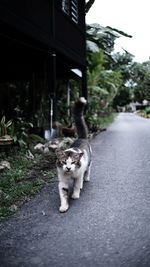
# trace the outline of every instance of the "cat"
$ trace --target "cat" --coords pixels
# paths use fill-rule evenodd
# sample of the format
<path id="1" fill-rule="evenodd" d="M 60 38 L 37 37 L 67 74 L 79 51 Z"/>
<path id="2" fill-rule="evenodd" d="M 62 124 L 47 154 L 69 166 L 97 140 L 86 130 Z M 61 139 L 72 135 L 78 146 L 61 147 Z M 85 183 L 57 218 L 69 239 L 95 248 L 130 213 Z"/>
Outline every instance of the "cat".
<path id="1" fill-rule="evenodd" d="M 57 171 L 59 182 L 58 189 L 59 187 L 59 192 L 60 200 L 61 204 L 59 210 L 61 212 L 66 212 L 69 208 L 68 194 L 69 188 L 69 183 L 72 178 L 74 182 L 73 188 L 72 199 L 78 199 L 80 196 L 80 192 L 83 187 L 83 181 L 90 181 L 91 156 L 92 150 L 91 152 L 91 147 L 87 139 L 88 137 L 88 131 L 83 114 L 87 102 L 84 97 L 81 97 L 75 102 L 73 111 L 76 129 L 78 138 L 70 147 L 70 148 L 63 151 L 59 149 L 56 149 L 56 153 L 57 159 L 56 163 Z"/>

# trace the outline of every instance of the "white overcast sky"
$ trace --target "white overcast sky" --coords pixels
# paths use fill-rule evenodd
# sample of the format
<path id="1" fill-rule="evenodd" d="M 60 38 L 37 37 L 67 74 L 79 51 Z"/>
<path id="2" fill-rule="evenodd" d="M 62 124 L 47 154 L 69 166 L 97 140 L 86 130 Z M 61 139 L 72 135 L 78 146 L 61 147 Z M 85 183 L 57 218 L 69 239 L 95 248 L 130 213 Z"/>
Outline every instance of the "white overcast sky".
<path id="1" fill-rule="evenodd" d="M 121 47 L 122 47 L 135 56 L 134 61 L 140 62 L 147 61 L 150 56 L 150 0 L 96 0 L 90 10 L 86 16 L 86 22 L 90 24 L 91 23 L 97 23 L 103 26 L 110 26 L 116 28 L 125 32 L 133 36 L 132 38 L 121 37 L 116 39 L 116 49 L 121 52 Z"/>

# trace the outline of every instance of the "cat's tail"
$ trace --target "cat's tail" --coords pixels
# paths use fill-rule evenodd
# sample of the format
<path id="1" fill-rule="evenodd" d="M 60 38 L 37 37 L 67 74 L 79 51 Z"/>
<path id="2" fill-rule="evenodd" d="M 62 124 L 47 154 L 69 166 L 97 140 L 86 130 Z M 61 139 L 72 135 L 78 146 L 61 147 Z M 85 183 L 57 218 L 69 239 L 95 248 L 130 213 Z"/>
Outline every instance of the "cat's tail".
<path id="1" fill-rule="evenodd" d="M 78 138 L 85 139 L 89 138 L 88 137 L 88 130 L 84 117 L 84 109 L 87 103 L 86 99 L 83 97 L 81 97 L 75 102 L 73 111 L 75 123 L 76 128 L 77 132 Z"/>

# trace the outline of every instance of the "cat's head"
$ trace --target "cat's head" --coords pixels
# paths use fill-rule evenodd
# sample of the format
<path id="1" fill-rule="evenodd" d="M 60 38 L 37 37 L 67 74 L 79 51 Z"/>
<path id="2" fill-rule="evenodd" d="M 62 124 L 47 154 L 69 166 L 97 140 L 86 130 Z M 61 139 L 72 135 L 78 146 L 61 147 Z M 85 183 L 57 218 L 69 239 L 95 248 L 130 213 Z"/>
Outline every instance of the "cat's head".
<path id="1" fill-rule="evenodd" d="M 81 167 L 81 157 L 83 156 L 83 152 L 69 153 L 66 152 L 68 151 L 64 151 L 57 149 L 56 150 L 57 161 L 56 163 L 58 167 L 62 168 L 63 172 L 67 174 L 69 174 L 73 173 L 78 169 Z"/>

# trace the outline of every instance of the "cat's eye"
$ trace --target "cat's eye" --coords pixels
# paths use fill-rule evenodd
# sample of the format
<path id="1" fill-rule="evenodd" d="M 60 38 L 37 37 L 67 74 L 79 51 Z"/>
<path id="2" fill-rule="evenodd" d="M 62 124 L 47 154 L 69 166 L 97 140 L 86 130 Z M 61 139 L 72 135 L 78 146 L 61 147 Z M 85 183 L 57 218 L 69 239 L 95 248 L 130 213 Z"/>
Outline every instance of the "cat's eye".
<path id="1" fill-rule="evenodd" d="M 70 164 L 75 164 L 77 162 L 74 161 Z"/>
<path id="2" fill-rule="evenodd" d="M 66 161 L 62 161 L 62 164 L 66 164 Z"/>

